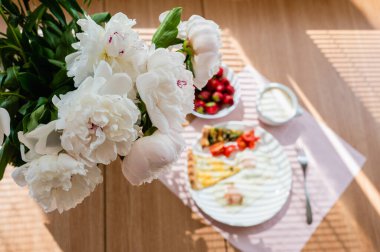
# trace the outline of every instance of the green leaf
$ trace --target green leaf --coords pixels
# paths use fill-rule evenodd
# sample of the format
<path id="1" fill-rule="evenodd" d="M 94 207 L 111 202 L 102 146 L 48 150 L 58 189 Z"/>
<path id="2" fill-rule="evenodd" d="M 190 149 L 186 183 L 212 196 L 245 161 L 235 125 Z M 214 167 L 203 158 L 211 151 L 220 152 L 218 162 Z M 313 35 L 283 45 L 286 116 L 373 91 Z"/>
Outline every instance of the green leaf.
<path id="1" fill-rule="evenodd" d="M 38 22 L 46 11 L 48 9 L 43 5 L 41 5 L 35 9 L 29 16 L 28 15 L 24 26 L 24 30 L 27 32 L 29 32 L 34 28 L 32 27 L 37 27 Z"/>
<path id="2" fill-rule="evenodd" d="M 3 85 L 3 81 L 5 80 L 6 76 L 6 74 L 1 72 L 0 75 L 0 87 L 4 86 Z"/>
<path id="3" fill-rule="evenodd" d="M 68 26 L 65 31 L 62 35 L 60 39 L 58 47 L 56 48 L 55 55 L 55 59 L 58 60 L 65 61 L 65 57 L 69 54 L 73 52 L 74 52 L 74 50 L 72 46 L 72 43 L 76 42 L 72 32 L 72 27 Z"/>
<path id="4" fill-rule="evenodd" d="M 39 124 L 43 123 L 45 124 L 50 122 L 51 111 L 50 110 L 45 108 L 45 109 L 40 116 L 39 120 L 38 118 L 38 122 Z"/>
<path id="5" fill-rule="evenodd" d="M 44 91 L 42 83 L 43 84 L 41 79 L 35 75 L 29 72 L 22 72 L 24 73 L 19 73 L 18 78 L 19 81 L 22 89 L 31 94 L 35 94 L 36 95 L 46 93 L 45 89 Z"/>
<path id="6" fill-rule="evenodd" d="M 69 45 L 61 43 L 60 43 L 56 49 L 55 54 L 55 59 L 63 61 L 67 55 L 71 54 L 73 52 L 73 48 Z"/>
<path id="7" fill-rule="evenodd" d="M 68 83 L 71 79 L 72 78 L 67 77 L 67 70 L 64 68 L 63 68 L 57 72 L 54 76 L 52 81 L 49 86 L 53 89 L 56 89 L 62 86 L 63 85 Z"/>
<path id="8" fill-rule="evenodd" d="M 25 116 L 27 113 L 31 113 L 31 111 L 32 111 L 36 104 L 36 102 L 34 101 L 29 101 L 23 105 L 18 111 L 21 115 Z"/>
<path id="9" fill-rule="evenodd" d="M 157 129 L 155 126 L 150 127 L 148 130 L 147 129 L 144 133 L 144 136 L 149 136 L 153 134 Z"/>
<path id="10" fill-rule="evenodd" d="M 178 42 L 177 37 L 178 33 L 178 29 L 177 27 L 179 24 L 181 20 L 182 8 L 180 7 L 176 7 L 171 10 L 160 25 L 157 30 L 153 36 L 152 41 L 156 46 L 156 48 L 166 48 L 172 45 L 174 45 Z"/>
<path id="11" fill-rule="evenodd" d="M 1 3 L 2 7 L 3 7 L 10 13 L 17 16 L 21 14 L 16 4 L 15 5 L 12 1 L 6 0 L 2 0 Z"/>
<path id="12" fill-rule="evenodd" d="M 16 146 L 19 146 L 20 143 L 18 137 L 18 132 L 21 131 L 22 131 L 22 124 L 19 123 L 15 128 L 12 124 L 12 130 L 11 128 L 10 135 L 7 137 L 9 138 L 11 143 Z"/>
<path id="13" fill-rule="evenodd" d="M 89 7 L 92 1 L 93 0 L 84 0 L 83 2 L 86 6 L 87 4 L 87 7 Z"/>
<path id="14" fill-rule="evenodd" d="M 39 97 L 39 99 L 37 101 L 36 107 L 38 107 L 47 103 L 48 101 L 49 100 L 45 97 Z"/>
<path id="15" fill-rule="evenodd" d="M 51 112 L 50 116 L 50 120 L 52 121 L 58 119 L 58 110 L 54 105 L 53 108 L 50 109 L 50 114 Z"/>
<path id="16" fill-rule="evenodd" d="M 40 0 L 44 5 L 48 7 L 51 12 L 57 19 L 61 24 L 61 25 L 65 26 L 66 25 L 66 21 L 65 16 L 61 8 L 57 2 L 56 0 Z"/>
<path id="17" fill-rule="evenodd" d="M 45 28 L 40 29 L 42 30 L 44 37 L 45 42 L 50 46 L 48 47 L 55 49 L 59 43 L 60 39 L 61 35 L 62 37 L 62 33 L 59 35 L 58 35 L 54 32 L 49 29 Z"/>
<path id="18" fill-rule="evenodd" d="M 21 39 L 21 44 L 23 51 L 24 49 L 25 54 L 26 54 L 31 50 L 29 36 L 28 32 L 22 32 Z"/>
<path id="19" fill-rule="evenodd" d="M 103 13 L 97 13 L 91 16 L 91 17 L 97 24 L 101 25 L 101 24 L 109 21 L 111 17 L 110 13 L 106 12 L 101 12 Z"/>
<path id="20" fill-rule="evenodd" d="M 16 96 L 10 95 L 5 98 L 5 99 L 1 101 L 0 106 L 0 107 L 5 108 L 8 112 L 10 114 L 11 118 L 17 113 L 19 106 L 19 102 L 20 98 Z"/>
<path id="21" fill-rule="evenodd" d="M 55 66 L 59 67 L 60 68 L 64 68 L 65 66 L 65 62 L 57 60 L 52 59 L 48 59 L 48 62 Z"/>
<path id="22" fill-rule="evenodd" d="M 71 10 L 72 9 L 82 14 L 84 13 L 83 9 L 80 6 L 76 0 L 59 0 L 59 3 L 63 5 L 63 3 L 69 4 L 66 6 L 69 6 Z M 67 8 L 66 10 L 68 11 Z"/>
<path id="23" fill-rule="evenodd" d="M 77 1 L 63 0 L 58 0 L 59 4 L 75 19 L 79 19 L 80 17 L 78 13 L 82 13 L 82 9 L 80 7 L 76 2 Z M 75 2 L 77 9 L 72 6 L 71 2 Z"/>
<path id="24" fill-rule="evenodd" d="M 12 66 L 12 67 L 7 68 L 7 75 L 4 81 L 4 87 L 12 91 L 18 89 L 20 85 L 20 83 L 18 79 L 18 72 L 20 68 L 21 67 L 16 66 Z"/>
<path id="25" fill-rule="evenodd" d="M 57 24 L 49 20 L 44 20 L 44 23 L 48 29 L 49 27 L 51 31 L 55 33 L 55 34 L 59 36 L 62 35 L 62 31 L 61 30 Z"/>
<path id="26" fill-rule="evenodd" d="M 29 132 L 36 128 L 39 124 L 39 122 L 41 118 L 44 114 L 46 109 L 45 110 L 45 105 L 43 105 L 39 107 L 30 114 L 29 119 L 26 123 L 26 132 Z"/>
<path id="27" fill-rule="evenodd" d="M 2 179 L 7 165 L 15 154 L 15 149 L 10 143 L 10 142 L 9 138 L 7 138 L 4 143 L 2 147 L 0 149 L 0 180 Z"/>
<path id="28" fill-rule="evenodd" d="M 55 95 L 57 95 L 58 96 L 62 94 L 66 94 L 66 93 L 75 89 L 74 87 L 74 83 L 72 79 L 70 79 L 70 85 L 64 85 L 55 90 L 54 91 L 52 96 Z"/>
<path id="29" fill-rule="evenodd" d="M 174 40 L 173 40 L 172 44 L 173 42 L 173 45 L 183 44 L 184 42 L 184 40 L 177 38 Z"/>
<path id="30" fill-rule="evenodd" d="M 18 47 L 20 46 L 21 35 L 20 31 L 17 27 L 9 26 L 8 25 L 6 32 L 7 35 L 10 42 L 14 45 Z"/>

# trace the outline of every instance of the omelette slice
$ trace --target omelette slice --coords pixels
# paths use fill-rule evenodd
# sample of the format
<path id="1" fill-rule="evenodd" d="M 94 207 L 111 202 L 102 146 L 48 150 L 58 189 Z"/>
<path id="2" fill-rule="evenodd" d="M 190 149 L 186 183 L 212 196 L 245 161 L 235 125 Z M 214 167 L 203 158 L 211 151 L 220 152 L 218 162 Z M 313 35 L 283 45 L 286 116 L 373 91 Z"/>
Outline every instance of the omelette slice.
<path id="1" fill-rule="evenodd" d="M 188 173 L 191 186 L 194 190 L 198 190 L 206 188 L 216 184 L 221 181 L 238 173 L 241 169 L 237 166 L 227 163 L 222 160 L 217 158 L 200 155 L 195 154 L 189 149 L 188 156 Z"/>

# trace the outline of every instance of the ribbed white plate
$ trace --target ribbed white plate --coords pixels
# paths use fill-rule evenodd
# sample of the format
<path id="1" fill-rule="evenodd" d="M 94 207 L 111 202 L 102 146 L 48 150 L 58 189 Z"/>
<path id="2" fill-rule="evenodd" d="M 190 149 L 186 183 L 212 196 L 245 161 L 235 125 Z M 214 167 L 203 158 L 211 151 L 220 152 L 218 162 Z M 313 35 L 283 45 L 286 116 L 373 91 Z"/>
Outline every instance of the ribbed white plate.
<path id="1" fill-rule="evenodd" d="M 232 122 L 219 124 L 214 126 L 229 128 L 231 129 L 248 130 L 254 128 L 256 133 L 262 138 L 254 150 L 246 150 L 237 154 L 236 158 L 242 155 L 254 155 L 257 163 L 255 168 L 251 169 L 244 169 L 237 174 L 226 179 L 213 186 L 200 190 L 193 190 L 188 181 L 188 186 L 193 199 L 200 208 L 208 215 L 218 221 L 233 226 L 253 226 L 267 221 L 279 212 L 286 202 L 290 192 L 292 179 L 292 173 L 290 163 L 287 156 L 279 142 L 270 134 L 260 127 L 246 124 L 242 122 Z M 244 197 L 242 206 L 227 206 L 223 198 L 227 184 L 233 182 L 235 186 Z M 206 155 L 210 155 L 208 149 L 202 150 L 198 140 L 193 147 L 194 153 Z M 220 157 L 230 163 L 235 157 L 229 159 Z"/>

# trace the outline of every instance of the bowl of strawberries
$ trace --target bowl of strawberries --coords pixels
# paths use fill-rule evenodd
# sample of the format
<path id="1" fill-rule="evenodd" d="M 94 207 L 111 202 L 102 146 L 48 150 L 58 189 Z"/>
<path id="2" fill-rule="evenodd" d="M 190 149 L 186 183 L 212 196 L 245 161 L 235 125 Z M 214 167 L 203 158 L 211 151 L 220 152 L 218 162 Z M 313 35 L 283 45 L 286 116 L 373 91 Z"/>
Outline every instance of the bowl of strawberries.
<path id="1" fill-rule="evenodd" d="M 201 90 L 196 90 L 195 92 L 194 111 L 192 112 L 195 116 L 206 119 L 215 119 L 223 117 L 231 113 L 236 107 L 239 101 L 240 97 L 240 90 L 236 76 L 232 69 L 230 69 L 227 65 L 223 64 L 220 68 L 217 74 L 212 77 L 208 82 L 206 86 Z"/>

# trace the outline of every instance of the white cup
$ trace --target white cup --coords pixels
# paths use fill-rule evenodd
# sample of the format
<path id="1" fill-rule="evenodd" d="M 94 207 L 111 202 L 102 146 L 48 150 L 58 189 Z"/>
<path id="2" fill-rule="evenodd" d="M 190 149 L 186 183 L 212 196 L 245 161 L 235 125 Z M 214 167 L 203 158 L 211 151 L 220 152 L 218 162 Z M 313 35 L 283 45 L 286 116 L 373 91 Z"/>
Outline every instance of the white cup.
<path id="1" fill-rule="evenodd" d="M 256 107 L 258 114 L 259 120 L 266 124 L 274 126 L 282 125 L 288 122 L 295 117 L 302 115 L 303 111 L 299 104 L 296 96 L 292 90 L 286 86 L 278 83 L 270 83 L 265 86 L 259 93 L 257 99 L 257 103 Z"/>

